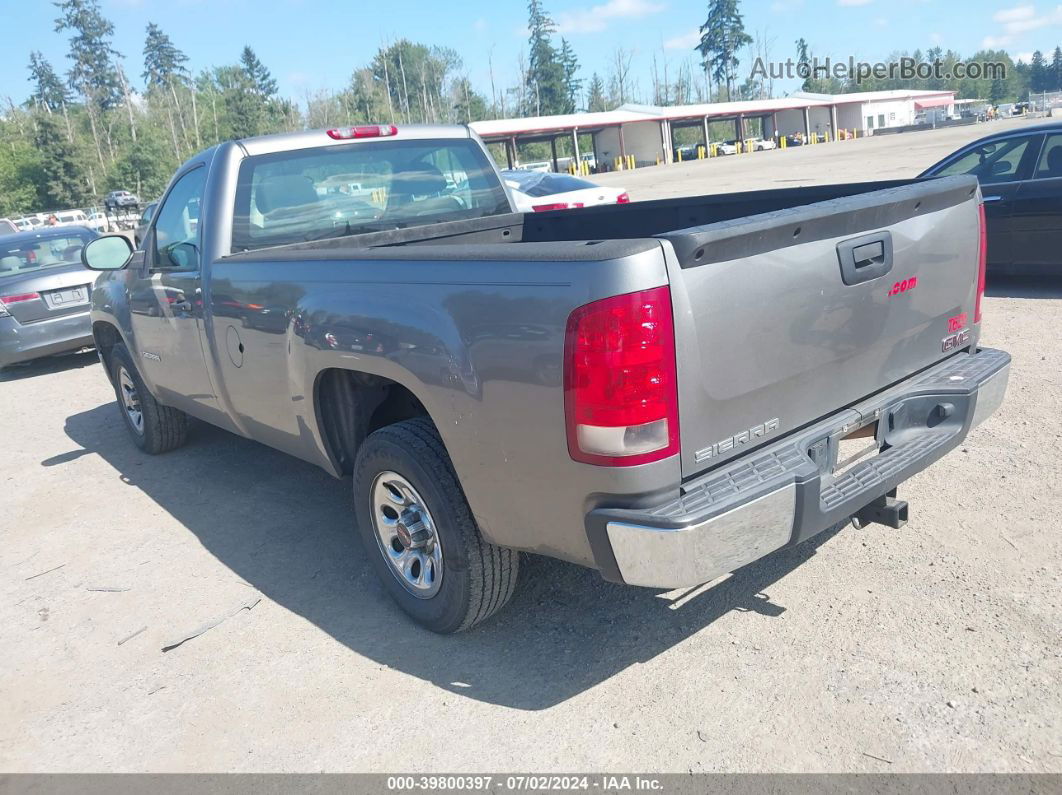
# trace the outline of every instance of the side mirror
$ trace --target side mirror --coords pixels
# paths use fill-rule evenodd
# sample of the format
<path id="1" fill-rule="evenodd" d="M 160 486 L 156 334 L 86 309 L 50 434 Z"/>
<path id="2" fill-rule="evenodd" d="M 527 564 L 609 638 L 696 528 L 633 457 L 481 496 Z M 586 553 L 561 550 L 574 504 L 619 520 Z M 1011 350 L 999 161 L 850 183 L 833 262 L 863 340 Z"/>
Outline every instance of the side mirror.
<path id="1" fill-rule="evenodd" d="M 119 270 L 125 268 L 129 261 L 133 250 L 133 246 L 129 239 L 122 235 L 108 235 L 99 237 L 91 241 L 82 249 L 81 256 L 82 264 L 89 269 L 99 271 L 106 271 Z"/>

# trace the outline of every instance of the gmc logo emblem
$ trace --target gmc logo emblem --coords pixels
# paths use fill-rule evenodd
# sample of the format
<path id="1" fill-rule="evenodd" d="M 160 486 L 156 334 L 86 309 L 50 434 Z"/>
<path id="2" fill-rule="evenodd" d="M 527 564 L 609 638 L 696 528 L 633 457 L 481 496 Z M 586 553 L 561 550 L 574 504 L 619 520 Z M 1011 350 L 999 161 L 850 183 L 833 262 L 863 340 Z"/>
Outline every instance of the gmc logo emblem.
<path id="1" fill-rule="evenodd" d="M 942 352 L 948 352 L 960 348 L 967 344 L 970 339 L 970 329 L 964 329 L 961 331 L 944 338 L 942 342 Z"/>

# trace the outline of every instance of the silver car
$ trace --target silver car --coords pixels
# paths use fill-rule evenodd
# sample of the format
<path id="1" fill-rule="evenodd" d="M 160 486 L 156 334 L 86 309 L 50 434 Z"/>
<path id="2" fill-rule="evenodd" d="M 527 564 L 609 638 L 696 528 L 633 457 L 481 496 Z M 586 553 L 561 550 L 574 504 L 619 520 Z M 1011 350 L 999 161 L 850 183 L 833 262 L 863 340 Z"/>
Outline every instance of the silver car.
<path id="1" fill-rule="evenodd" d="M 0 367 L 52 354 L 75 350 L 93 345 L 89 315 L 89 299 L 96 274 L 84 268 L 81 262 L 81 249 L 99 235 L 89 228 L 69 226 L 0 236 Z"/>

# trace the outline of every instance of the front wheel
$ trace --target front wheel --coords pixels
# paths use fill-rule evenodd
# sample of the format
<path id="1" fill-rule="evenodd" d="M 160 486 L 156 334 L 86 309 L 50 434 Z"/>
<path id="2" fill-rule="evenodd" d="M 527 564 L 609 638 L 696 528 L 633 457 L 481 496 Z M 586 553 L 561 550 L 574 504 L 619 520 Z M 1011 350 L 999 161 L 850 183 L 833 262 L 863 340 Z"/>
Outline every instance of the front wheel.
<path id="1" fill-rule="evenodd" d="M 438 433 L 429 420 L 420 418 L 389 425 L 369 435 L 357 453 L 353 479 L 357 528 L 367 555 L 386 590 L 402 609 L 418 623 L 434 632 L 451 633 L 467 629 L 491 616 L 510 599 L 517 581 L 519 553 L 490 544 L 482 538 Z"/>
<path id="2" fill-rule="evenodd" d="M 150 454 L 159 454 L 182 446 L 186 439 L 188 420 L 187 415 L 177 409 L 158 403 L 147 389 L 124 344 L 119 343 L 112 348 L 109 358 L 111 369 L 111 381 L 114 386 L 119 410 L 134 442 L 141 450 Z"/>

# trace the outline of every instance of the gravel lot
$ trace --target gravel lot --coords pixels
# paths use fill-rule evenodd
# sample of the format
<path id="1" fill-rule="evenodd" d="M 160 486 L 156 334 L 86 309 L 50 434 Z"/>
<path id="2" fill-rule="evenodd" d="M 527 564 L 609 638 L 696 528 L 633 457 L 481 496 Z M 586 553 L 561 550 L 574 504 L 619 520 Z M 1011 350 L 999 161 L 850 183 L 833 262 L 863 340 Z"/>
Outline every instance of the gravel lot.
<path id="1" fill-rule="evenodd" d="M 1014 356 L 1009 395 L 1002 409 L 947 458 L 900 489 L 911 505 L 911 523 L 901 530 L 848 528 L 760 561 L 710 589 L 665 593 L 607 584 L 590 571 L 543 559 L 528 558 L 516 598 L 498 618 L 470 634 L 441 638 L 411 626 L 378 586 L 350 530 L 348 486 L 297 460 L 204 425 L 196 425 L 186 448 L 159 458 L 143 456 L 129 442 L 94 353 L 49 360 L 0 374 L 2 451 L 0 666 L 0 769 L 7 771 L 875 771 L 1062 771 L 1060 516 L 1062 512 L 1062 341 L 1062 283 L 1008 282 L 990 288 L 983 341 Z M 606 175 L 640 198 L 800 183 L 910 175 L 992 126 L 905 135 Z M 160 649 L 193 629 L 238 610 L 223 623 L 168 653 Z"/>

